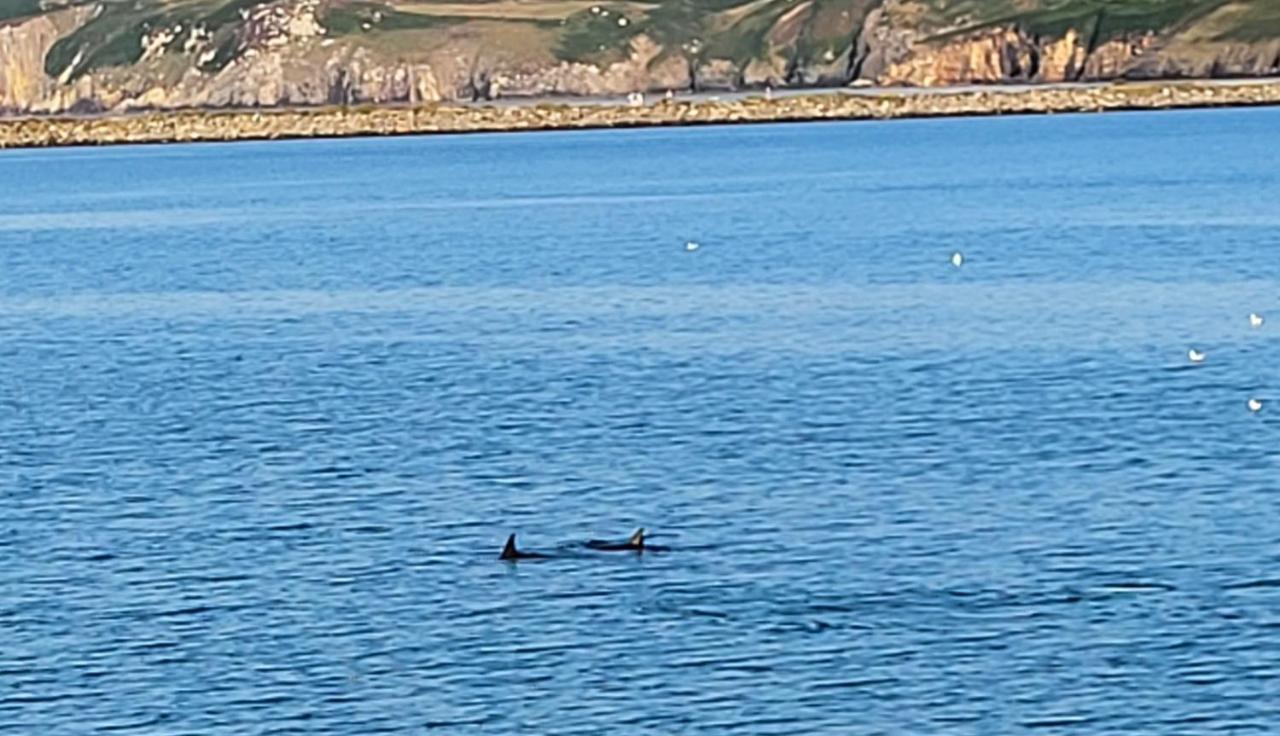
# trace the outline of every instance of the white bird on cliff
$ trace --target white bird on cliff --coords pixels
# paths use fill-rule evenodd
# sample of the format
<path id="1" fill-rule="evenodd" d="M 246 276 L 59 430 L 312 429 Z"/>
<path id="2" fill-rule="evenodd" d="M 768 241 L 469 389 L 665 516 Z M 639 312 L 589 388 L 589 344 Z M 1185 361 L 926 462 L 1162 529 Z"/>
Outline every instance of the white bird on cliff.
<path id="1" fill-rule="evenodd" d="M 1249 316 L 1249 320 L 1251 327 L 1256 328 L 1260 328 L 1264 323 L 1264 318 L 1260 315 L 1256 313 L 1251 313 Z"/>
<path id="2" fill-rule="evenodd" d="M 1188 358 L 1191 363 L 1201 363 L 1207 358 L 1207 354 L 1193 348 L 1188 351 Z"/>

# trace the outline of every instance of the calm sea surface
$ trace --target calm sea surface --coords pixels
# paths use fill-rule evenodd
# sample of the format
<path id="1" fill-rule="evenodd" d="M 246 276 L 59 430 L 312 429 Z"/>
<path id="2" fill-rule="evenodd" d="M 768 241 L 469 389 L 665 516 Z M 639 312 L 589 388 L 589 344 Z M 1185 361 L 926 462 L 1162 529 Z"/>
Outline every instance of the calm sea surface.
<path id="1" fill-rule="evenodd" d="M 1280 109 L 965 120 L 0 152 L 0 733 L 7 734 L 749 734 L 1239 734 L 1280 732 L 1280 126 Z M 640 556 L 582 550 L 586 538 L 623 538 L 640 525 L 670 551 Z M 496 554 L 511 531 L 550 560 L 506 564 Z"/>

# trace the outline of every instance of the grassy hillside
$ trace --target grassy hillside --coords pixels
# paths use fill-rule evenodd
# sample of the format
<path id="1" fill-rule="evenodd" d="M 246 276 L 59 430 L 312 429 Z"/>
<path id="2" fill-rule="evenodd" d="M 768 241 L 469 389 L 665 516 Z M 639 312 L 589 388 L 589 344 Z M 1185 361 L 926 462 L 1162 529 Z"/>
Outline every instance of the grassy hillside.
<path id="1" fill-rule="evenodd" d="M 133 64 L 142 57 L 142 38 L 151 29 L 180 26 L 190 28 L 201 26 L 208 29 L 216 39 L 227 43 L 241 19 L 241 11 L 262 4 L 262 0 L 103 0 L 93 4 L 87 0 L 73 0 L 60 6 L 96 4 L 102 7 L 101 13 L 54 45 L 46 57 L 45 72 L 56 77 L 66 74 L 72 79 L 95 69 Z M 179 41 L 175 40 L 171 47 L 179 48 Z"/>

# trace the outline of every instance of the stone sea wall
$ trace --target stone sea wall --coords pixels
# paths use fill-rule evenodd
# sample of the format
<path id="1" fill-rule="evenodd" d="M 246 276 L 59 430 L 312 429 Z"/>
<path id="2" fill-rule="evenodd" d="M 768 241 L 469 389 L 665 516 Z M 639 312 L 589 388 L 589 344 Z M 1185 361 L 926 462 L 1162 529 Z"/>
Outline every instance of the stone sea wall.
<path id="1" fill-rule="evenodd" d="M 502 106 L 437 104 L 408 107 L 335 107 L 270 111 L 185 111 L 97 117 L 37 117 L 0 120 L 0 148 L 418 134 L 835 120 L 848 120 L 1111 111 L 1178 108 L 1280 105 L 1280 81 L 1261 83 L 1139 83 L 1073 87 L 1051 87 L 932 92 L 917 91 L 868 93 L 833 92 L 766 99 L 762 95 L 730 100 L 662 101 L 650 105 L 548 104 Z"/>

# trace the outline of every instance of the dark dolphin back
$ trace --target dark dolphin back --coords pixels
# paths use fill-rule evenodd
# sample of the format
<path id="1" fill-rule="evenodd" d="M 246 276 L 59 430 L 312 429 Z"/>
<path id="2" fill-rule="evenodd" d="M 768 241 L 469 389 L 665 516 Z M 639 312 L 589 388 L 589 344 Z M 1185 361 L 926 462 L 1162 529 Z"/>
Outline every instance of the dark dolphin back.
<path id="1" fill-rule="evenodd" d="M 516 536 L 514 533 L 509 536 L 503 549 L 500 555 L 500 559 L 505 560 L 511 560 L 518 559 L 520 555 L 516 547 Z"/>
<path id="2" fill-rule="evenodd" d="M 643 527 L 634 532 L 625 542 L 614 542 L 603 540 L 588 540 L 585 544 L 586 548 L 602 551 L 632 551 L 643 552 L 645 548 L 645 531 Z"/>

